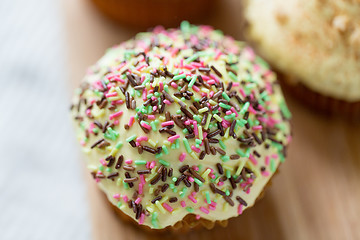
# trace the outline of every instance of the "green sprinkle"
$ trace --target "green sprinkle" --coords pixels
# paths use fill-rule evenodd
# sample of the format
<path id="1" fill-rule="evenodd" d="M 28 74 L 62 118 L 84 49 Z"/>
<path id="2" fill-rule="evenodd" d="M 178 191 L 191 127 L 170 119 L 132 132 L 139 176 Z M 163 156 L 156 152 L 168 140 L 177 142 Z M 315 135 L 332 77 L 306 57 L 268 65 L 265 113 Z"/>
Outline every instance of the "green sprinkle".
<path id="1" fill-rule="evenodd" d="M 231 173 L 230 170 L 226 170 L 225 174 L 226 172 L 226 177 L 229 178 L 231 177 Z"/>
<path id="2" fill-rule="evenodd" d="M 230 101 L 230 99 L 228 95 L 227 96 L 226 92 L 222 92 L 222 95 L 225 100 Z"/>
<path id="3" fill-rule="evenodd" d="M 227 188 L 225 192 L 226 196 L 229 196 L 230 194 L 230 192 Z"/>
<path id="4" fill-rule="evenodd" d="M 224 155 L 219 158 L 224 162 L 226 162 L 230 160 L 230 157 L 226 155 Z"/>
<path id="5" fill-rule="evenodd" d="M 117 203 L 117 207 L 120 208 L 122 204 L 120 201 Z"/>
<path id="6" fill-rule="evenodd" d="M 270 169 L 272 173 L 273 171 L 273 174 L 276 170 L 275 161 L 272 157 L 270 161 Z"/>
<path id="7" fill-rule="evenodd" d="M 107 167 L 105 171 L 107 172 L 111 172 L 113 170 L 111 168 Z"/>
<path id="8" fill-rule="evenodd" d="M 188 187 L 184 187 L 179 194 L 181 198 L 182 196 L 182 199 L 185 195 L 188 189 L 186 188 Z"/>
<path id="9" fill-rule="evenodd" d="M 236 82 L 238 82 L 237 76 L 233 73 L 234 72 L 229 71 L 228 74 L 231 79 Z"/>
<path id="10" fill-rule="evenodd" d="M 183 138 L 183 142 L 185 146 L 187 152 L 190 153 L 192 152 L 191 148 L 187 139 L 185 138 Z"/>
<path id="11" fill-rule="evenodd" d="M 189 133 L 187 129 L 185 128 L 181 131 L 185 134 L 188 134 Z"/>
<path id="12" fill-rule="evenodd" d="M 189 84 L 188 85 L 189 88 L 191 88 L 195 83 L 197 79 L 197 75 L 194 75 L 191 80 Z"/>
<path id="13" fill-rule="evenodd" d="M 195 60 L 199 57 L 199 54 L 196 53 L 190 57 L 187 58 L 184 62 L 188 64 L 189 63 L 193 62 Z"/>
<path id="14" fill-rule="evenodd" d="M 195 212 L 194 211 L 193 208 L 189 207 L 186 207 L 186 210 L 191 213 Z"/>
<path id="15" fill-rule="evenodd" d="M 135 160 L 135 165 L 144 165 L 148 162 L 146 160 Z"/>
<path id="16" fill-rule="evenodd" d="M 231 109 L 231 106 L 223 103 L 221 101 L 219 104 L 220 107 L 228 110 Z"/>
<path id="17" fill-rule="evenodd" d="M 126 190 L 130 188 L 129 187 L 128 183 L 124 182 L 123 181 L 123 185 Z"/>
<path id="18" fill-rule="evenodd" d="M 226 120 L 230 120 L 235 118 L 236 117 L 235 113 L 231 113 L 231 114 L 224 116 L 225 121 Z"/>
<path id="19" fill-rule="evenodd" d="M 175 145 L 176 149 L 179 149 L 180 147 L 180 140 L 178 139 L 175 140 Z"/>
<path id="20" fill-rule="evenodd" d="M 169 166 L 170 164 L 170 163 L 162 159 L 159 159 L 159 163 L 160 163 L 165 166 Z"/>
<path id="21" fill-rule="evenodd" d="M 204 185 L 203 184 L 199 179 L 195 178 L 194 177 L 194 181 L 200 186 Z"/>
<path id="22" fill-rule="evenodd" d="M 99 131 L 99 129 L 98 128 L 94 128 L 93 131 L 94 133 L 98 133 Z"/>
<path id="23" fill-rule="evenodd" d="M 163 145 L 162 148 L 162 149 L 165 154 L 169 154 L 169 151 L 167 147 L 165 146 L 167 145 Z"/>
<path id="24" fill-rule="evenodd" d="M 157 158 L 157 159 L 162 157 L 163 155 L 163 153 L 157 153 L 159 154 L 155 154 L 155 158 Z"/>
<path id="25" fill-rule="evenodd" d="M 245 113 L 248 109 L 250 105 L 250 103 L 248 102 L 246 102 L 240 111 L 240 114 L 245 114 Z"/>
<path id="26" fill-rule="evenodd" d="M 176 186 L 172 183 L 169 184 L 170 189 L 174 189 L 175 187 Z"/>
<path id="27" fill-rule="evenodd" d="M 201 144 L 203 142 L 199 139 L 195 139 L 195 143 L 197 144 Z"/>
<path id="28" fill-rule="evenodd" d="M 115 146 L 116 149 L 120 149 L 123 145 L 122 141 L 119 141 Z"/>
<path id="29" fill-rule="evenodd" d="M 172 179 L 173 182 L 176 182 L 177 180 L 176 176 L 175 178 L 174 176 Z"/>
<path id="30" fill-rule="evenodd" d="M 207 203 L 210 204 L 211 204 L 211 201 L 209 191 L 206 191 L 205 194 Z"/>
<path id="31" fill-rule="evenodd" d="M 102 171 L 100 172 L 104 171 L 104 166 L 102 165 L 99 166 L 99 171 Z"/>
<path id="32" fill-rule="evenodd" d="M 177 81 L 175 80 L 179 80 L 185 78 L 186 78 L 186 74 L 181 74 L 179 75 L 175 76 L 174 75 L 173 80 Z"/>
<path id="33" fill-rule="evenodd" d="M 226 146 L 223 141 L 219 139 L 219 143 L 220 147 L 224 150 L 226 150 Z"/>
<path id="34" fill-rule="evenodd" d="M 136 137 L 136 134 L 133 135 L 126 139 L 127 142 L 130 142 L 136 139 L 137 135 Z"/>
<path id="35" fill-rule="evenodd" d="M 158 130 L 157 129 L 155 121 L 152 121 L 150 124 L 151 127 L 154 132 Z"/>

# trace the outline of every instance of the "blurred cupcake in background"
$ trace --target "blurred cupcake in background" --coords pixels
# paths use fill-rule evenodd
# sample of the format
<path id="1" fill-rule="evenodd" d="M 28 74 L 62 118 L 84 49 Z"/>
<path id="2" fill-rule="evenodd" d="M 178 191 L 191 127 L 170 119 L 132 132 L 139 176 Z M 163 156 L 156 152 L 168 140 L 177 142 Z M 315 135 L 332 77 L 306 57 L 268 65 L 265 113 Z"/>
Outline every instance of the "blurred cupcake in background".
<path id="1" fill-rule="evenodd" d="M 213 6 L 213 3 L 217 0 L 91 0 L 98 9 L 106 16 L 119 23 L 139 27 L 152 27 L 160 24 L 167 27 L 178 26 L 181 21 L 185 19 L 188 20 L 194 20 L 208 15 Z"/>
<path id="2" fill-rule="evenodd" d="M 317 109 L 332 113 L 341 114 L 354 117 L 360 115 L 360 5 L 358 1 L 341 1 L 331 0 L 326 1 L 310 0 L 306 1 L 296 0 L 283 1 L 277 0 L 263 0 L 253 1 L 245 0 L 244 4 L 245 30 L 247 39 L 252 42 L 259 54 L 269 61 L 272 66 L 279 71 L 280 77 L 286 88 L 303 101 L 313 106 Z"/>

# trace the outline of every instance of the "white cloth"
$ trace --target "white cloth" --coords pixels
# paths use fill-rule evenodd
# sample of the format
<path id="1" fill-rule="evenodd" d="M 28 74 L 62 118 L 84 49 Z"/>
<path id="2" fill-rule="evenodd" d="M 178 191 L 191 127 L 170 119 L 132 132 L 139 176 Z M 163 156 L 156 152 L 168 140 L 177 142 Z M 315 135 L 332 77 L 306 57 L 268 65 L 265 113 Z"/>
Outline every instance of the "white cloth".
<path id="1" fill-rule="evenodd" d="M 90 229 L 88 213 L 88 207 L 77 148 L 70 121 L 69 112 L 69 94 L 66 87 L 68 74 L 65 68 L 64 31 L 60 15 L 60 2 L 51 0 L 0 0 L 0 144 L 0 240 L 15 239 L 90 239 Z"/>

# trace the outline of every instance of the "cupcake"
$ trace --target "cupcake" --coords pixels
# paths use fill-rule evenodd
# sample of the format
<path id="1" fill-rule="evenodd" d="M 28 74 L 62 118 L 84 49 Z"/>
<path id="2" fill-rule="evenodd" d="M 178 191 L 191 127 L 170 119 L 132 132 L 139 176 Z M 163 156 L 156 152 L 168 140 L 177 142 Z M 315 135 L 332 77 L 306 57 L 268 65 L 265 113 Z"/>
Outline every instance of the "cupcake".
<path id="1" fill-rule="evenodd" d="M 217 222 L 224 226 L 228 219 L 241 215 L 243 211 L 254 205 L 271 178 L 285 159 L 286 151 L 290 139 L 289 112 L 274 74 L 263 60 L 254 54 L 253 50 L 244 43 L 235 40 L 208 26 L 194 26 L 184 21 L 179 29 L 155 28 L 152 32 L 140 33 L 130 40 L 110 48 L 102 58 L 89 69 L 80 88 L 76 91 L 71 112 L 76 126 L 78 139 L 86 156 L 86 164 L 95 181 L 113 207 L 123 216 L 151 229 L 181 229 L 202 226 L 212 228 Z"/>
<path id="2" fill-rule="evenodd" d="M 118 23 L 141 27 L 151 27 L 160 24 L 170 27 L 177 26 L 183 19 L 194 20 L 203 16 L 209 15 L 214 4 L 215 0 L 136 0 L 92 0 L 93 4 L 106 16 Z"/>
<path id="3" fill-rule="evenodd" d="M 251 1 L 247 0 L 244 4 L 244 15 L 246 22 L 246 38 L 253 43 L 258 52 L 276 69 L 281 73 L 284 84 L 293 92 L 305 102 L 310 104 L 319 109 L 329 112 L 356 116 L 360 116 L 360 5 L 352 1 L 326 1 L 326 4 L 321 1 L 312 0 L 306 1 L 295 0 L 283 1 L 278 0 L 264 1 Z"/>

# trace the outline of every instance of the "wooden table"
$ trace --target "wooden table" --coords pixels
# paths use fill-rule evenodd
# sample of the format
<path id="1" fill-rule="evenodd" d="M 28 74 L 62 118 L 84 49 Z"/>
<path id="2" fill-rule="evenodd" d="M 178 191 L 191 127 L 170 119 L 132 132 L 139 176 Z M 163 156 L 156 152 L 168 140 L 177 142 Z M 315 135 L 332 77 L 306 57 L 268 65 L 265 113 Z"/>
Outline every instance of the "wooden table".
<path id="1" fill-rule="evenodd" d="M 107 206 L 88 173 L 85 174 L 89 188 L 89 195 L 94 239 L 202 239 L 296 239 L 360 239 L 360 124 L 350 123 L 342 119 L 321 115 L 305 107 L 290 96 L 286 96 L 290 108 L 293 114 L 292 120 L 294 135 L 286 163 L 281 166 L 280 173 L 273 179 L 273 186 L 267 190 L 264 198 L 241 216 L 231 220 L 227 228 L 217 227 L 211 231 L 201 230 L 181 235 L 155 235 L 140 231 L 130 225 L 122 223 Z M 69 65 L 71 73 L 69 84 L 72 90 L 78 85 L 84 74 L 86 67 L 94 63 L 98 58 L 102 56 L 106 48 L 129 38 L 142 29 L 130 29 L 118 26 L 105 19 L 90 5 L 88 0 L 65 0 L 63 6 L 65 23 L 67 34 Z M 218 4 L 217 11 L 211 18 L 204 20 L 203 24 L 210 24 L 241 40 L 241 30 L 239 22 L 240 7 L 238 0 L 222 0 L 222 4 Z"/>

